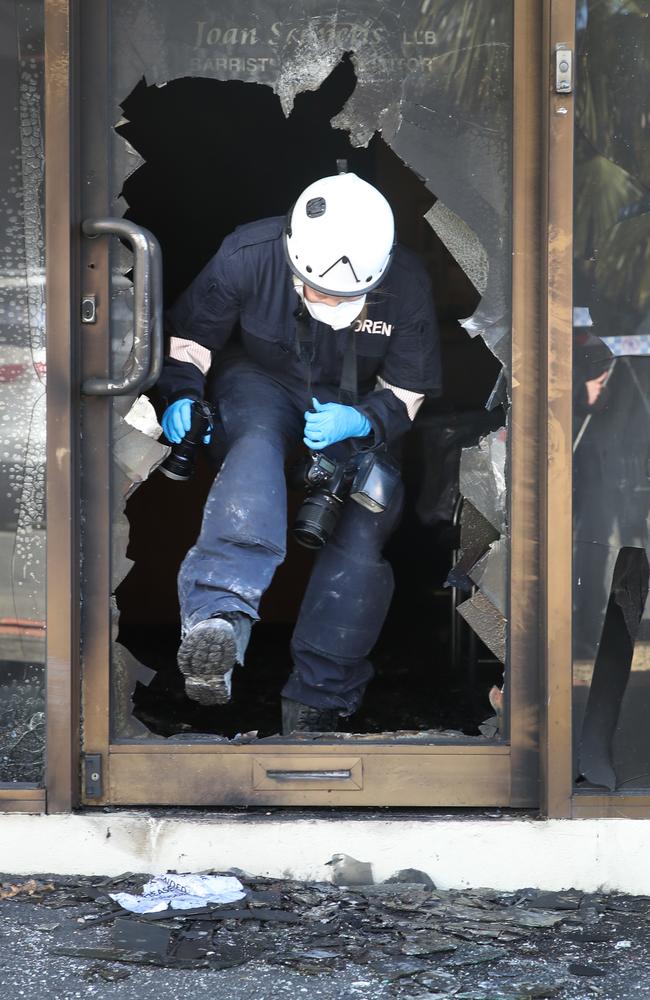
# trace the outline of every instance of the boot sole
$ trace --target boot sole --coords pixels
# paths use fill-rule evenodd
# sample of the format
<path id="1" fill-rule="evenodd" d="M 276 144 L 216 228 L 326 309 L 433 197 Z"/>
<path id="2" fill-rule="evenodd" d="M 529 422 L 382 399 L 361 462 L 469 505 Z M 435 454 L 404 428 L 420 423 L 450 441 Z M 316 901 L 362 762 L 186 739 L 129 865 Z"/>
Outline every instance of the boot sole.
<path id="1" fill-rule="evenodd" d="M 212 625 L 196 628 L 185 637 L 178 651 L 178 666 L 185 679 L 185 690 L 188 697 L 202 705 L 212 705 L 227 704 L 231 697 L 231 678 L 236 659 L 236 641 L 233 627 L 224 621 L 221 626 Z"/>
<path id="2" fill-rule="evenodd" d="M 327 734 L 337 732 L 339 721 L 338 713 L 330 713 L 325 710 L 321 713 L 316 709 L 303 705 L 292 700 L 282 698 L 282 735 L 287 736 L 304 733 Z"/>

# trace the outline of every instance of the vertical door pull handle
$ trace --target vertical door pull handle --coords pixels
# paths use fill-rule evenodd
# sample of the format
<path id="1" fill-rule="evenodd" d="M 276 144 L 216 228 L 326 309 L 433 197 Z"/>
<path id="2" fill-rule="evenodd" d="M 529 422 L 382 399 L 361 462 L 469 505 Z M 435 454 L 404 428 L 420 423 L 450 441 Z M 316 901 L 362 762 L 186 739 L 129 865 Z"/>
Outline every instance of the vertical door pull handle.
<path id="1" fill-rule="evenodd" d="M 85 219 L 82 224 L 82 232 L 88 237 L 111 235 L 121 238 L 129 244 L 134 255 L 133 278 L 134 300 L 133 333 L 133 347 L 125 374 L 119 378 L 88 377 L 83 381 L 82 390 L 83 394 L 107 396 L 125 395 L 145 391 L 157 381 L 162 367 L 163 355 L 162 284 L 162 260 L 160 246 L 154 235 L 147 230 L 125 219 L 111 218 Z"/>

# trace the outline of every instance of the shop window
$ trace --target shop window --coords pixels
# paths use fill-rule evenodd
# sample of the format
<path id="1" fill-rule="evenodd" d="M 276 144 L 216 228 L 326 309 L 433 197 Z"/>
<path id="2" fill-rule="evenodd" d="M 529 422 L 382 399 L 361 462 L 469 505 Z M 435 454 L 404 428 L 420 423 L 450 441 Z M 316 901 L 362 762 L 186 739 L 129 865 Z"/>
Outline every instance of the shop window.
<path id="1" fill-rule="evenodd" d="M 580 787 L 627 791 L 650 787 L 650 750 L 645 722 L 650 705 L 650 622 L 648 605 L 648 521 L 650 510 L 650 269 L 647 262 L 650 243 L 650 159 L 648 99 L 650 70 L 646 56 L 650 42 L 649 19 L 643 5 L 582 0 L 578 5 L 574 234 L 574 611 L 573 615 L 575 772 Z"/>
<path id="2" fill-rule="evenodd" d="M 45 308 L 43 220 L 43 14 L 41 2 L 2 2 L 0 6 L 0 36 L 3 40 L 0 67 L 0 337 L 0 782 L 40 784 L 43 778 L 45 733 Z"/>

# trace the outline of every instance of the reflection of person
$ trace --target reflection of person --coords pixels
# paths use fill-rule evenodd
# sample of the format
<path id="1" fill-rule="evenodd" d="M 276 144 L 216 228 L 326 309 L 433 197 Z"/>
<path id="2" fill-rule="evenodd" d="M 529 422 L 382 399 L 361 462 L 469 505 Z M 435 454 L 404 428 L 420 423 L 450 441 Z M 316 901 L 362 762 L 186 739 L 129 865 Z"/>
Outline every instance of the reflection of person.
<path id="1" fill-rule="evenodd" d="M 589 409 L 593 409 L 601 398 L 606 385 L 609 374 L 609 369 L 597 376 L 591 379 L 586 380 L 584 384 L 586 395 L 586 404 Z"/>
<path id="2" fill-rule="evenodd" d="M 586 609 L 602 608 L 604 613 L 608 597 L 603 544 L 606 544 L 611 528 L 611 512 L 595 501 L 607 486 L 602 464 L 602 435 L 607 426 L 608 383 L 615 360 L 610 350 L 600 338 L 581 324 L 574 326 L 573 351 L 574 472 L 573 478 L 574 550 L 574 617 L 573 640 L 575 658 L 593 661 L 596 655 L 599 635 L 594 633 L 593 614 Z M 601 543 L 597 548 L 590 543 L 596 538 Z"/>
<path id="3" fill-rule="evenodd" d="M 587 330 L 578 328 L 574 332 L 573 356 L 574 362 L 574 371 L 573 384 L 574 434 L 573 451 L 575 455 L 582 443 L 584 435 L 594 414 L 601 412 L 607 406 L 608 394 L 607 386 L 615 364 L 615 359 L 609 349 L 600 338 Z"/>
<path id="4" fill-rule="evenodd" d="M 302 440 L 312 450 L 342 459 L 355 449 L 388 446 L 407 430 L 425 394 L 437 391 L 440 377 L 437 334 L 428 279 L 416 255 L 394 244 L 394 223 L 389 205 L 376 189 L 352 173 L 344 173 L 315 182 L 300 195 L 287 218 L 271 218 L 240 227 L 228 238 L 169 313 L 170 351 L 158 386 L 168 405 L 161 422 L 170 441 L 178 443 L 189 428 L 192 400 L 203 398 L 205 376 L 216 358 L 208 392 L 217 408 L 227 454 L 206 503 L 200 536 L 181 567 L 179 583 L 183 636 L 178 656 L 188 695 L 205 705 L 229 701 L 233 665 L 242 662 L 252 623 L 257 621 L 260 599 L 285 555 L 286 521 L 285 457 Z M 381 550 L 399 515 L 402 489 L 383 513 L 372 513 L 348 499 L 332 538 L 318 554 L 292 639 L 293 671 L 283 691 L 283 730 L 329 731 L 358 707 L 373 671 L 367 658 L 383 624 L 393 590 L 393 577 Z M 230 335 L 238 324 L 240 336 L 236 345 Z"/>
<path id="5" fill-rule="evenodd" d="M 587 330 L 577 327 L 574 331 L 573 355 L 574 359 L 574 411 L 577 418 L 602 409 L 606 402 L 605 390 L 614 359 L 612 352 L 600 338 Z"/>
<path id="6" fill-rule="evenodd" d="M 650 434 L 647 399 L 650 382 L 650 365 L 644 359 L 616 356 L 595 333 L 579 327 L 574 333 L 574 539 L 573 571 L 574 581 L 573 643 L 574 661 L 583 661 L 575 679 L 574 722 L 578 773 L 594 784 L 614 789 L 616 785 L 612 747 L 620 709 L 630 671 L 634 646 L 648 591 L 647 549 L 649 497 L 647 477 Z"/>

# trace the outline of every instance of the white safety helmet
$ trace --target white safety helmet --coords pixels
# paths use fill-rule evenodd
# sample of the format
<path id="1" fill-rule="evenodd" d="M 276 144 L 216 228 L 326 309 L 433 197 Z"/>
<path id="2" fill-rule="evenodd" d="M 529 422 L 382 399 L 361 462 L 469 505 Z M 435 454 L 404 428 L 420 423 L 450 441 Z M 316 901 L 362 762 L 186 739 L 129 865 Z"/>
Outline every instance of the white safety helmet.
<path id="1" fill-rule="evenodd" d="M 300 280 L 322 293 L 345 297 L 360 297 L 381 283 L 391 262 L 395 239 L 394 219 L 390 205 L 377 189 L 353 173 L 340 173 L 314 182 L 302 192 L 288 215 L 285 237 L 285 246 L 289 265 Z"/>

